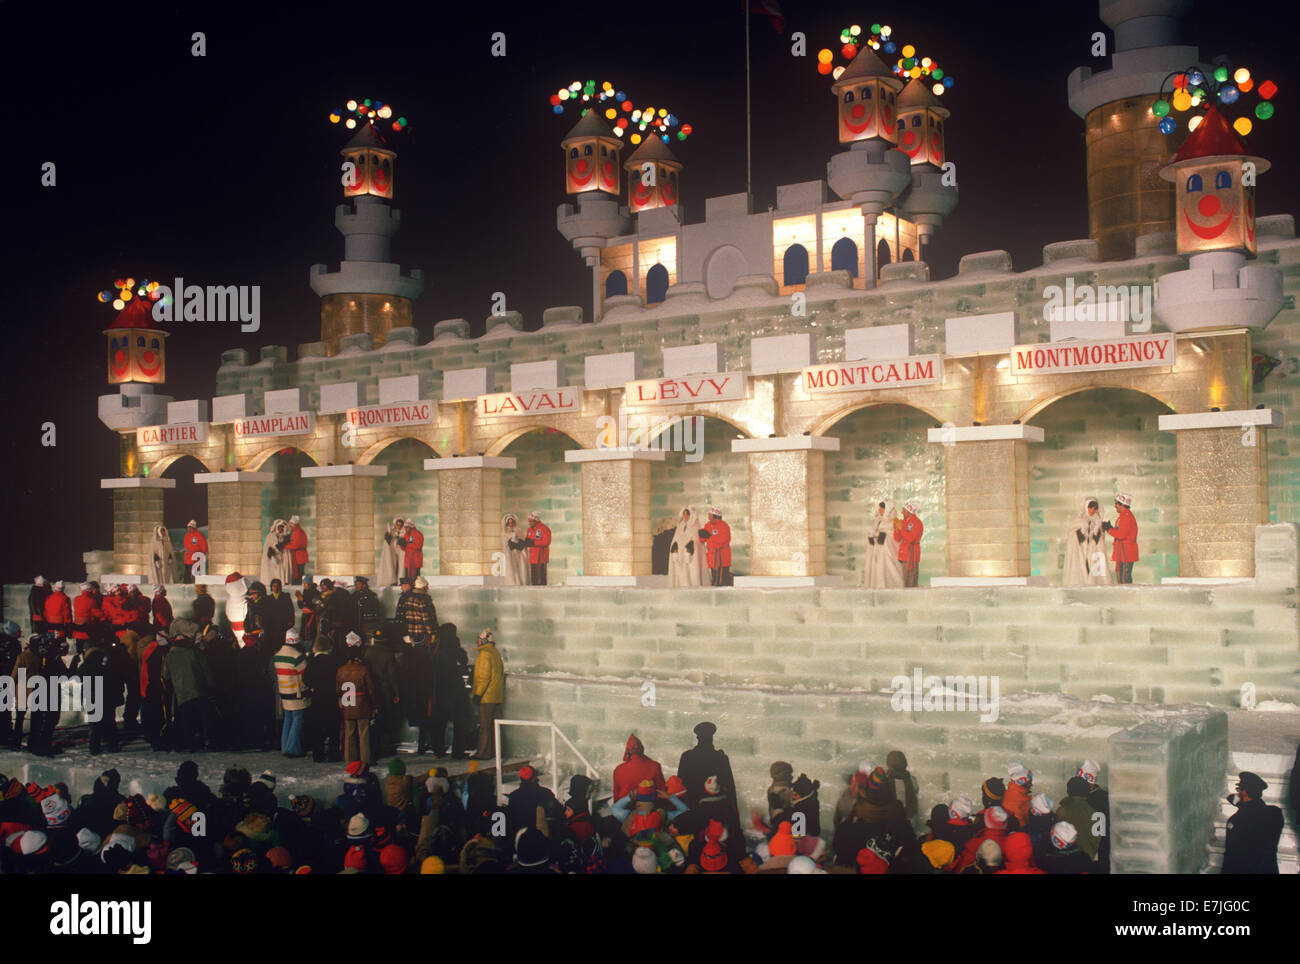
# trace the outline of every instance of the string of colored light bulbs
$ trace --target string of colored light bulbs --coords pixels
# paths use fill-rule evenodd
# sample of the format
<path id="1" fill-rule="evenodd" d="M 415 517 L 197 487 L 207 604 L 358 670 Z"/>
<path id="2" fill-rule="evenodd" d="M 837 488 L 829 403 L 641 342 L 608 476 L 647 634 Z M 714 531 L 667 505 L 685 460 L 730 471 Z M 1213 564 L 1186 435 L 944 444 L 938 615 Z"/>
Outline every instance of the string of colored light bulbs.
<path id="1" fill-rule="evenodd" d="M 915 47 L 910 44 L 899 46 L 893 38 L 892 26 L 873 23 L 867 31 L 857 24 L 841 29 L 839 53 L 846 62 L 851 62 L 864 45 L 889 57 L 899 55 L 890 69 L 902 79 L 928 78 L 933 81 L 931 90 L 938 97 L 953 86 L 956 80 L 931 57 L 919 57 Z M 847 65 L 834 65 L 835 51 L 824 47 L 818 54 L 817 72 L 839 79 Z"/>
<path id="2" fill-rule="evenodd" d="M 145 298 L 156 301 L 162 296 L 158 289 L 162 286 L 159 282 L 142 279 L 137 282 L 134 278 L 118 278 L 113 283 L 113 288 L 117 290 L 116 298 L 112 289 L 101 290 L 97 295 L 97 300 L 102 303 L 111 303 L 115 310 L 120 311 L 131 301 L 136 297 Z"/>
<path id="3" fill-rule="evenodd" d="M 1162 83 L 1159 96 L 1152 106 L 1152 112 L 1158 119 L 1158 129 L 1165 135 L 1173 134 L 1178 126 L 1170 111 L 1184 112 L 1234 105 L 1236 110 L 1245 110 L 1250 98 L 1242 97 L 1252 92 L 1258 97 L 1252 112 L 1258 120 L 1267 120 L 1274 115 L 1274 106 L 1271 100 L 1279 89 L 1273 81 L 1266 80 L 1257 85 L 1248 69 L 1242 66 L 1234 71 L 1224 58 L 1217 58 L 1216 64 L 1208 76 L 1199 67 L 1190 67 L 1184 71 L 1169 74 Z M 1253 121 L 1243 112 L 1232 121 L 1233 129 L 1243 137 L 1252 133 Z M 1187 120 L 1189 132 L 1197 129 L 1203 119 L 1203 113 L 1192 113 Z M 1172 86 L 1167 93 L 1165 87 L 1172 79 Z"/>
<path id="4" fill-rule="evenodd" d="M 374 126 L 378 120 L 387 120 L 393 117 L 393 109 L 391 105 L 377 100 L 348 100 L 344 109 L 334 109 L 329 116 L 330 123 L 336 124 L 342 121 L 347 129 L 355 129 L 359 123 L 368 123 Z M 399 132 L 406 128 L 408 122 L 406 117 L 400 116 L 391 122 L 391 130 Z"/>
<path id="5" fill-rule="evenodd" d="M 605 81 L 598 90 L 594 79 L 585 82 L 575 81 L 550 96 L 553 113 L 562 114 L 569 103 L 581 105 L 581 115 L 604 104 L 603 115 L 613 126 L 613 133 L 620 137 L 627 136 L 632 145 L 641 143 L 643 134 L 659 137 L 666 144 L 674 137 L 683 142 L 693 131 L 693 125 L 680 123 L 678 117 L 666 108 L 649 106 L 638 109 L 624 91 L 616 89 L 611 82 Z"/>

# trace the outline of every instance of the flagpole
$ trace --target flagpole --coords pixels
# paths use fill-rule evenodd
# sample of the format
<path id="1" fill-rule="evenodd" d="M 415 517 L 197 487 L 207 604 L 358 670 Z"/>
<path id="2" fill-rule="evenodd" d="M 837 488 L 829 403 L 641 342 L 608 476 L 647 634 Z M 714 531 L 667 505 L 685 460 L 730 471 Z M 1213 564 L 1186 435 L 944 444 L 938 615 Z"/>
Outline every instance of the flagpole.
<path id="1" fill-rule="evenodd" d="M 751 122 L 750 65 L 750 39 L 749 28 L 750 16 L 748 10 L 748 0 L 741 0 L 742 10 L 745 21 L 746 90 L 746 190 L 747 196 L 752 197 L 752 176 Z"/>

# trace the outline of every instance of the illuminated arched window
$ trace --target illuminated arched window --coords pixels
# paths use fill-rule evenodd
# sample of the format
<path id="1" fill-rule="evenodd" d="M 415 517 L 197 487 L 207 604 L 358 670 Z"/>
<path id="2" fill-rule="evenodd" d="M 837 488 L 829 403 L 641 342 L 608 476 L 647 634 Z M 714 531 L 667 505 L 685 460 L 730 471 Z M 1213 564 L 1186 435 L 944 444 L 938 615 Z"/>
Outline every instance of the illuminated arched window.
<path id="1" fill-rule="evenodd" d="M 841 237 L 831 248 L 831 270 L 847 270 L 852 278 L 858 278 L 858 250 L 856 244 L 851 238 Z"/>
<path id="2" fill-rule="evenodd" d="M 799 244 L 795 244 L 786 249 L 783 260 L 783 285 L 788 286 L 805 284 L 809 270 L 809 261 L 807 249 Z"/>

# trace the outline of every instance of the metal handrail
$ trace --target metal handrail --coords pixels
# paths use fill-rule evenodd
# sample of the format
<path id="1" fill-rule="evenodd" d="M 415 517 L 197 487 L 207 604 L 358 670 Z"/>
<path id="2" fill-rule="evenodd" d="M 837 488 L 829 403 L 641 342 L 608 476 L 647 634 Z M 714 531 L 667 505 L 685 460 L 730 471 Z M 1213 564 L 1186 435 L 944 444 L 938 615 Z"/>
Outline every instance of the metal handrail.
<path id="1" fill-rule="evenodd" d="M 556 738 L 557 734 L 575 755 L 585 768 L 586 776 L 594 780 L 599 778 L 599 773 L 553 721 L 539 721 L 496 719 L 494 723 L 494 733 L 497 801 L 500 805 L 505 802 L 503 791 L 502 750 L 501 727 L 509 725 L 518 726 L 549 727 L 551 739 L 550 765 L 551 788 L 558 800 L 559 792 L 559 773 Z"/>

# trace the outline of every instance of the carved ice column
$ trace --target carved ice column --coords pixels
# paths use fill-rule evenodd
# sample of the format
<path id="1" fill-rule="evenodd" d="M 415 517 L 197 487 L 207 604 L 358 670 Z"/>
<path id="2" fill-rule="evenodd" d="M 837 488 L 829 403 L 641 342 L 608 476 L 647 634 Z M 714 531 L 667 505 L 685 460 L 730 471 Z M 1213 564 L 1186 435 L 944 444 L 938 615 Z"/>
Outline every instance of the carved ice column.
<path id="1" fill-rule="evenodd" d="M 110 580 L 117 582 L 143 582 L 149 573 L 149 557 L 154 527 L 163 523 L 164 490 L 176 488 L 176 480 L 161 478 L 101 478 L 101 489 L 113 490 L 114 576 L 138 576 L 136 580 L 117 578 Z"/>
<path id="2" fill-rule="evenodd" d="M 751 575 L 735 577 L 736 587 L 777 587 L 838 585 L 841 577 L 826 575 L 826 541 L 824 453 L 839 450 L 839 438 L 812 436 L 791 436 L 760 439 L 740 439 L 732 441 L 732 451 L 748 454 L 748 484 L 750 500 Z"/>
<path id="3" fill-rule="evenodd" d="M 273 472 L 230 471 L 213 473 L 195 473 L 194 483 L 207 486 L 208 520 L 207 538 L 209 550 L 206 566 L 207 575 L 196 580 L 214 585 L 223 584 L 225 575 L 236 571 L 254 578 L 260 570 L 260 555 L 265 536 L 262 526 L 262 497 L 264 484 L 275 480 Z"/>
<path id="4" fill-rule="evenodd" d="M 1158 429 L 1177 433 L 1178 502 L 1179 508 L 1179 577 L 1162 579 L 1163 583 L 1183 584 L 1253 579 L 1255 572 L 1256 526 L 1269 522 L 1267 451 L 1267 428 L 1282 426 L 1281 413 L 1270 409 L 1166 415 L 1159 417 Z"/>
<path id="5" fill-rule="evenodd" d="M 931 586 L 1010 585 L 1043 585 L 1047 579 L 1030 575 L 1030 549 L 1028 443 L 1044 441 L 1043 429 L 1033 426 L 1016 424 L 929 429 L 928 441 L 945 445 L 945 474 L 948 576 L 932 578 Z M 920 519 L 926 521 L 923 506 Z"/>
<path id="6" fill-rule="evenodd" d="M 583 564 L 582 575 L 568 577 L 567 585 L 606 586 L 654 586 L 667 584 L 667 576 L 652 576 L 651 489 L 651 463 L 665 461 L 666 453 L 660 450 L 629 448 L 603 448 L 567 451 L 566 462 L 581 464 L 582 478 Z"/>
<path id="7" fill-rule="evenodd" d="M 309 538 L 307 571 L 317 577 L 343 578 L 350 581 L 358 574 L 373 578 L 376 560 L 375 551 L 374 487 L 376 478 L 387 476 L 387 467 L 371 465 L 307 466 L 301 470 L 302 477 L 314 479 L 316 505 L 314 538 Z"/>
<path id="8" fill-rule="evenodd" d="M 516 469 L 517 459 L 510 457 L 465 456 L 425 459 L 425 471 L 438 471 L 439 574 L 425 576 L 431 585 L 493 585 L 502 583 L 501 577 L 493 574 L 493 555 L 501 552 L 502 470 Z"/>

